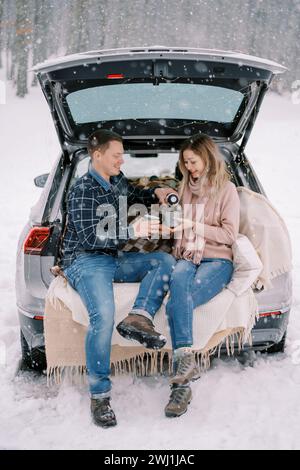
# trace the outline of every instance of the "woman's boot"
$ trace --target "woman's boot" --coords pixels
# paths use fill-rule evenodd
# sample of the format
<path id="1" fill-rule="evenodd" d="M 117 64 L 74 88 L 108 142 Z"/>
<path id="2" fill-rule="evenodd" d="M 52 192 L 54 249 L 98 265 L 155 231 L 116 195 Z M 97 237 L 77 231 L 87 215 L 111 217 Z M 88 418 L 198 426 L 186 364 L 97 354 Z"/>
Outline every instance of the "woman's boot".
<path id="1" fill-rule="evenodd" d="M 179 348 L 174 351 L 173 359 L 174 361 L 174 376 L 170 380 L 170 384 L 184 385 L 188 384 L 191 380 L 195 379 L 200 377 L 200 372 L 199 368 L 196 363 L 195 359 L 195 355 L 190 348 Z"/>

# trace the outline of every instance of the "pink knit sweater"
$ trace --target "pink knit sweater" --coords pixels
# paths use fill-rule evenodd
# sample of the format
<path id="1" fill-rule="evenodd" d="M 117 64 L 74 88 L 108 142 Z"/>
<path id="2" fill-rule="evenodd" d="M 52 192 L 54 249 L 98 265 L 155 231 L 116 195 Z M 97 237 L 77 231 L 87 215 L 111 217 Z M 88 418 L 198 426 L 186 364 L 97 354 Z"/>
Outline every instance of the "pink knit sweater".
<path id="1" fill-rule="evenodd" d="M 237 238 L 239 226 L 240 203 L 238 193 L 235 186 L 232 182 L 228 181 L 223 188 L 216 199 L 209 199 L 205 206 L 204 213 L 204 223 L 195 222 L 195 232 L 200 235 L 204 235 L 206 242 L 203 255 L 203 258 L 223 258 L 232 260 L 232 245 Z M 198 200 L 197 203 L 202 202 Z"/>

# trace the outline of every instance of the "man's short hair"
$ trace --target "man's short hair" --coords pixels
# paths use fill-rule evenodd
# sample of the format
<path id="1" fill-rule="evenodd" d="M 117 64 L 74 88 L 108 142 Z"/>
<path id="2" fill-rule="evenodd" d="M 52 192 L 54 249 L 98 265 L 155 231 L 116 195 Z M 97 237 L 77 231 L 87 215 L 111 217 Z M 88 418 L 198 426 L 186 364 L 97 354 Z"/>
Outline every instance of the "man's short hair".
<path id="1" fill-rule="evenodd" d="M 112 131 L 103 129 L 104 130 L 100 130 L 96 131 L 89 136 L 88 141 L 87 149 L 90 156 L 93 157 L 93 153 L 97 150 L 102 152 L 106 151 L 109 146 L 110 141 L 117 141 L 121 143 L 123 143 L 122 137 L 116 133 Z"/>

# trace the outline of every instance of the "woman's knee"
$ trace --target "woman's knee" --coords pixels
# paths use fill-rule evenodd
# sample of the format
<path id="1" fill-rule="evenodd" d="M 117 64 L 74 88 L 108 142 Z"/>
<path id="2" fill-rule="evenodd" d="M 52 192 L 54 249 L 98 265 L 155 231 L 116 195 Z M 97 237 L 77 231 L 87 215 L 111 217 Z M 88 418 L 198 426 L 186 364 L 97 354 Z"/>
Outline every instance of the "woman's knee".
<path id="1" fill-rule="evenodd" d="M 175 285 L 180 284 L 178 285 L 182 285 L 186 282 L 191 282 L 195 274 L 195 269 L 192 263 L 188 263 L 190 262 L 184 260 L 180 260 L 175 266 L 171 276 L 171 284 Z"/>
<path id="2" fill-rule="evenodd" d="M 167 265 L 173 268 L 174 268 L 176 264 L 176 260 L 175 259 L 171 254 L 167 253 L 162 253 L 163 257 L 163 262 Z"/>

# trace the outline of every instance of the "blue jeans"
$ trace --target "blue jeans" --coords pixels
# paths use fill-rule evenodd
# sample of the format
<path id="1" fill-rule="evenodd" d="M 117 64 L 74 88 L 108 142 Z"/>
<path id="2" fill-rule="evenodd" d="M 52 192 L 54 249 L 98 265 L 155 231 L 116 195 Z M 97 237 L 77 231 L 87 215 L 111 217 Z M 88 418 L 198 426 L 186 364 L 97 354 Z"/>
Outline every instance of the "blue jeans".
<path id="1" fill-rule="evenodd" d="M 231 279 L 233 271 L 233 264 L 230 260 L 218 258 L 203 258 L 200 265 L 195 265 L 192 261 L 182 260 L 178 261 L 171 277 L 170 286 L 170 296 L 166 308 L 172 342 L 173 350 L 185 346 L 192 346 L 193 342 L 193 310 L 198 306 L 206 303 L 216 295 L 228 284 Z"/>
<path id="2" fill-rule="evenodd" d="M 177 261 L 169 254 L 160 252 L 150 253 L 133 253 L 119 252 L 117 257 L 110 256 L 105 254 L 86 253 L 80 254 L 64 272 L 70 284 L 79 294 L 88 311 L 90 322 L 85 342 L 87 368 L 91 395 L 95 398 L 108 394 L 111 388 L 111 382 L 109 377 L 111 372 L 110 367 L 111 340 L 114 324 L 115 306 L 113 288 L 113 282 L 141 282 L 139 291 L 133 308 L 146 310 L 152 317 L 160 307 L 164 297 L 169 288 L 169 283 L 171 272 Z"/>

